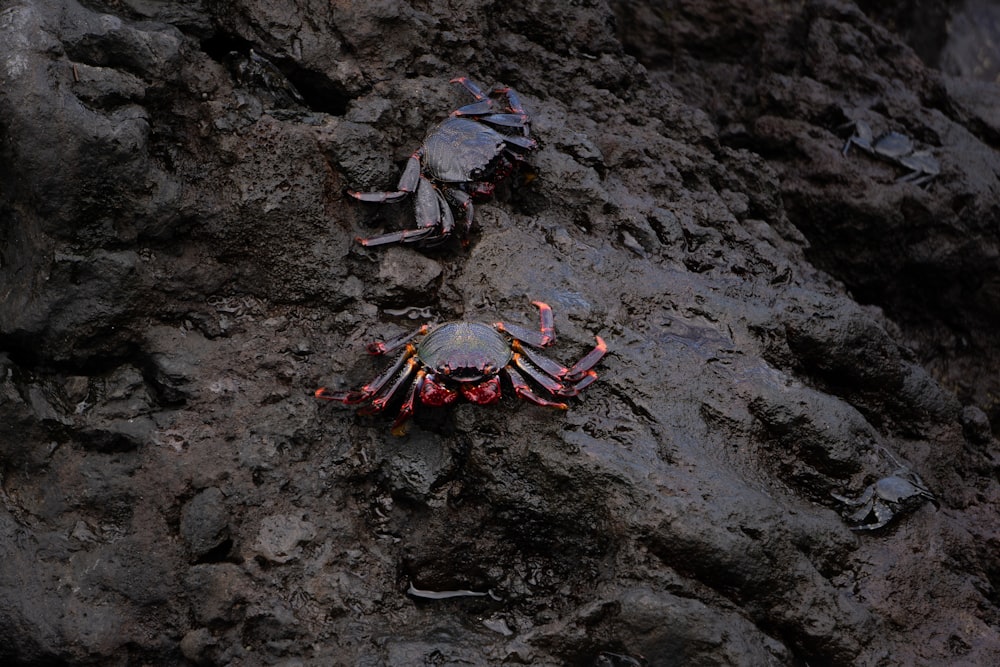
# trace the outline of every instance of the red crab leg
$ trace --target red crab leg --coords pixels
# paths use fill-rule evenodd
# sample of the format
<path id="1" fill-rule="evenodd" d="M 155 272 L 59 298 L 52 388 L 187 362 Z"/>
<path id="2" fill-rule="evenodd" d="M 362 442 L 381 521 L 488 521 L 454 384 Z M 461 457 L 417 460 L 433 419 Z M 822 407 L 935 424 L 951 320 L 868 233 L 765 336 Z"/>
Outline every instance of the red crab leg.
<path id="1" fill-rule="evenodd" d="M 426 227 L 422 228 L 404 230 L 396 232 L 392 232 L 374 237 L 366 238 L 357 237 L 356 241 L 364 246 L 369 247 L 399 242 L 408 243 L 422 240 L 426 237 L 433 237 L 433 233 L 437 230 L 433 227 Z"/>
<path id="2" fill-rule="evenodd" d="M 341 402 L 348 405 L 360 403 L 367 399 L 367 395 L 361 391 L 350 391 L 330 392 L 325 387 L 321 387 L 314 392 L 315 397 L 319 399 L 331 401 Z"/>
<path id="3" fill-rule="evenodd" d="M 492 90 L 492 94 L 502 94 L 507 98 L 508 104 L 512 112 L 516 114 L 526 115 L 525 111 L 518 95 L 512 88 L 505 86 L 497 86 Z"/>
<path id="4" fill-rule="evenodd" d="M 373 246 L 399 242 L 416 242 L 437 236 L 442 237 L 447 235 L 454 226 L 454 219 L 449 206 L 441 194 L 429 179 L 421 176 L 418 181 L 414 206 L 417 228 L 393 232 L 366 239 L 358 238 L 358 242 L 366 246 Z"/>
<path id="5" fill-rule="evenodd" d="M 565 403 L 553 402 L 538 396 L 531 391 L 530 387 L 521 375 L 515 369 L 508 365 L 503 370 L 507 374 L 510 379 L 516 395 L 523 399 L 540 406 L 553 407 L 564 410 L 569 408 Z"/>
<path id="6" fill-rule="evenodd" d="M 400 200 L 417 189 L 420 175 L 420 162 L 421 152 L 417 150 L 409 159 L 395 191 L 375 192 L 363 192 L 347 190 L 349 195 L 361 201 L 377 203 L 392 203 Z"/>
<path id="7" fill-rule="evenodd" d="M 505 136 L 504 141 L 508 144 L 513 144 L 530 151 L 537 148 L 537 142 L 533 139 L 525 137 Z M 522 159 L 524 158 L 511 150 L 508 154 L 515 155 L 517 159 Z"/>
<path id="8" fill-rule="evenodd" d="M 426 334 L 429 329 L 429 325 L 425 324 L 413 332 L 406 333 L 386 341 L 377 341 L 370 343 L 366 346 L 368 352 L 372 355 L 383 355 L 394 351 L 407 343 L 418 335 Z"/>
<path id="9" fill-rule="evenodd" d="M 451 112 L 451 116 L 485 116 L 494 113 L 494 104 L 492 100 L 486 99 L 467 105 L 463 106 Z"/>
<path id="10" fill-rule="evenodd" d="M 563 389 L 556 393 L 560 396 L 574 396 L 578 394 L 585 388 L 597 380 L 597 373 L 591 370 L 586 373 L 579 381 L 572 385 L 563 387 Z"/>
<path id="11" fill-rule="evenodd" d="M 401 406 L 398 414 L 391 427 L 391 431 L 393 435 L 400 436 L 404 435 L 406 422 L 411 418 L 415 410 L 415 405 L 421 389 L 424 383 L 426 372 L 421 369 L 417 373 L 406 398 Z"/>
<path id="12" fill-rule="evenodd" d="M 454 201 L 456 205 L 463 209 L 465 216 L 465 232 L 470 232 L 473 222 L 473 206 L 471 196 L 464 191 L 456 189 L 448 189 L 448 196 Z"/>
<path id="13" fill-rule="evenodd" d="M 595 336 L 597 343 L 594 349 L 582 358 L 563 375 L 560 379 L 575 380 L 582 377 L 592 368 L 596 365 L 605 354 L 607 350 L 604 340 L 599 336 Z"/>
<path id="14" fill-rule="evenodd" d="M 358 414 L 367 415 L 374 414 L 382 412 L 395 395 L 410 379 L 419 362 L 414 355 L 407 360 L 405 369 L 398 375 L 393 383 L 387 388 L 383 389 L 378 392 L 378 397 L 371 401 L 370 405 L 358 410 Z"/>
<path id="15" fill-rule="evenodd" d="M 523 354 L 529 361 L 549 375 L 555 378 L 561 378 L 568 370 L 567 368 L 533 350 L 529 347 L 522 345 L 518 340 L 514 340 L 511 347 L 517 352 Z"/>
<path id="16" fill-rule="evenodd" d="M 378 394 L 384 385 L 391 380 L 402 367 L 408 358 L 412 357 L 417 349 L 412 345 L 407 345 L 406 350 L 394 361 L 392 365 L 368 384 L 364 386 L 359 390 L 342 392 L 328 392 L 324 386 L 315 391 L 315 397 L 319 399 L 341 402 L 347 404 L 354 404 L 362 402 Z"/>
<path id="17" fill-rule="evenodd" d="M 501 114 L 494 113 L 481 116 L 478 120 L 488 123 L 508 127 L 522 127 L 526 125 L 528 121 L 527 116 L 515 114 Z"/>
<path id="18" fill-rule="evenodd" d="M 544 347 L 550 344 L 555 340 L 553 315 L 550 307 L 545 303 L 538 301 L 531 302 L 538 307 L 540 312 L 540 332 L 534 332 L 518 325 L 507 324 L 499 321 L 493 325 L 500 331 L 508 333 L 516 339 L 536 347 Z"/>
<path id="19" fill-rule="evenodd" d="M 487 96 L 476 84 L 466 77 L 457 77 L 450 80 L 450 83 L 460 83 L 477 101 L 487 99 Z"/>
<path id="20" fill-rule="evenodd" d="M 521 370 L 552 394 L 557 394 L 562 392 L 565 388 L 559 381 L 541 370 L 531 365 L 522 355 L 515 353 L 512 357 L 512 362 Z"/>

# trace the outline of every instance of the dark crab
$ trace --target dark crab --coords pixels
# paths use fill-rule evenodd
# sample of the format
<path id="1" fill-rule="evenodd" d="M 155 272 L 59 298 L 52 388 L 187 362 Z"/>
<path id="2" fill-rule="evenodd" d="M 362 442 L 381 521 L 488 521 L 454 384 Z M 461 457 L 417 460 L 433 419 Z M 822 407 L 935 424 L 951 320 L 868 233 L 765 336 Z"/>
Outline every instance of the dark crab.
<path id="1" fill-rule="evenodd" d="M 882 478 L 871 484 L 858 497 L 852 498 L 833 493 L 833 497 L 851 507 L 859 507 L 846 517 L 853 530 L 876 530 L 887 525 L 899 514 L 910 511 L 928 501 L 937 504 L 937 500 L 918 475 L 904 467 L 888 477 Z"/>
<path id="2" fill-rule="evenodd" d="M 380 413 L 396 398 L 402 398 L 402 404 L 392 427 L 393 434 L 401 435 L 418 402 L 430 406 L 446 406 L 461 398 L 479 405 L 495 404 L 502 396 L 502 383 L 509 384 L 517 396 L 538 405 L 564 409 L 568 407 L 561 399 L 574 396 L 598 378 L 593 369 L 607 351 L 604 341 L 597 336 L 595 348 L 568 369 L 535 350 L 550 345 L 555 339 L 552 311 L 548 305 L 535 301 L 540 313 L 540 330 L 534 331 L 517 325 L 500 322 L 489 324 L 459 321 L 447 322 L 436 326 L 424 325 L 415 331 L 388 341 L 369 344 L 368 349 L 372 355 L 383 355 L 404 348 L 385 371 L 359 390 L 332 392 L 320 387 L 315 393 L 316 398 L 348 404 L 368 404 L 359 410 L 360 415 Z M 542 389 L 550 398 L 536 394 L 526 377 Z M 419 343 L 411 342 L 421 336 Z"/>
<path id="3" fill-rule="evenodd" d="M 463 234 L 468 232 L 473 222 L 473 198 L 492 195 L 497 185 L 511 175 L 526 151 L 536 148 L 536 142 L 530 138 L 530 119 L 513 88 L 497 86 L 487 94 L 468 78 L 460 77 L 451 81 L 463 85 L 477 101 L 451 112 L 451 116 L 431 129 L 420 146 L 409 159 L 395 191 L 377 192 L 348 191 L 350 195 L 362 201 L 380 203 L 396 202 L 413 193 L 416 227 L 357 241 L 367 246 L 399 242 L 429 245 L 443 241 L 453 232 L 456 222 L 450 206 L 463 210 Z"/>
<path id="4" fill-rule="evenodd" d="M 855 131 L 847 140 L 842 150 L 842 155 L 847 156 L 851 147 L 855 146 L 869 154 L 909 169 L 910 172 L 898 178 L 896 182 L 910 182 L 918 186 L 922 186 L 928 183 L 940 173 L 940 164 L 930 151 L 926 149 L 917 150 L 909 137 L 893 130 L 875 138 L 871 128 L 866 122 L 858 120 L 848 124 Z"/>

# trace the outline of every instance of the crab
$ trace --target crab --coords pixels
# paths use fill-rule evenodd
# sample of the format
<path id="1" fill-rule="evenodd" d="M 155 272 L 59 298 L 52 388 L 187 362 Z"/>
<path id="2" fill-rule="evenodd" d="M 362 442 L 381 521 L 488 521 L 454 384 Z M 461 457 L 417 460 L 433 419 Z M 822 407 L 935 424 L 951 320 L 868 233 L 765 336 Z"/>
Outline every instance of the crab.
<path id="1" fill-rule="evenodd" d="M 374 246 L 398 242 L 431 245 L 444 241 L 455 230 L 455 218 L 450 207 L 460 208 L 464 216 L 462 233 L 467 234 L 473 223 L 473 198 L 491 196 L 497 185 L 511 175 L 526 153 L 538 146 L 530 136 L 530 119 L 513 88 L 496 86 L 487 94 L 468 78 L 458 77 L 450 82 L 462 85 L 477 101 L 452 111 L 448 118 L 431 129 L 418 149 L 411 155 L 394 191 L 374 192 L 347 191 L 350 196 L 365 202 L 393 203 L 413 194 L 416 227 L 373 237 L 356 239 L 363 245 Z"/>
<path id="2" fill-rule="evenodd" d="M 926 149 L 916 150 L 912 140 L 905 135 L 892 131 L 875 138 L 871 128 L 866 122 L 858 120 L 848 124 L 854 127 L 854 134 L 848 138 L 841 152 L 846 158 L 851 146 L 855 146 L 864 151 L 910 170 L 910 172 L 898 178 L 896 182 L 910 182 L 918 186 L 924 185 L 940 174 L 940 164 L 930 151 Z"/>
<path id="3" fill-rule="evenodd" d="M 847 521 L 852 524 L 852 530 L 874 530 L 884 527 L 898 515 L 914 509 L 927 500 L 937 505 L 936 499 L 918 475 L 907 469 L 896 470 L 893 475 L 880 479 L 870 485 L 856 498 L 850 498 L 833 493 L 834 498 L 852 507 L 861 507 L 847 516 Z"/>
<path id="4" fill-rule="evenodd" d="M 381 374 L 358 390 L 332 392 L 323 386 L 315 392 L 316 398 L 351 405 L 364 404 L 358 414 L 379 414 L 397 399 L 403 400 L 391 429 L 395 435 L 402 435 L 418 404 L 430 406 L 447 406 L 461 399 L 479 405 L 492 405 L 501 399 L 503 384 L 509 385 L 516 396 L 537 405 L 566 410 L 568 406 L 563 399 L 575 396 L 597 379 L 594 367 L 606 353 L 606 344 L 598 335 L 593 349 L 568 369 L 537 351 L 555 342 L 553 311 L 547 304 L 535 300 L 540 318 L 539 331 L 501 322 L 490 324 L 461 321 L 452 321 L 433 326 L 425 324 L 415 331 L 384 342 L 375 342 L 368 345 L 369 354 L 381 356 L 402 350 Z M 528 379 L 543 390 L 548 397 L 536 393 Z"/>

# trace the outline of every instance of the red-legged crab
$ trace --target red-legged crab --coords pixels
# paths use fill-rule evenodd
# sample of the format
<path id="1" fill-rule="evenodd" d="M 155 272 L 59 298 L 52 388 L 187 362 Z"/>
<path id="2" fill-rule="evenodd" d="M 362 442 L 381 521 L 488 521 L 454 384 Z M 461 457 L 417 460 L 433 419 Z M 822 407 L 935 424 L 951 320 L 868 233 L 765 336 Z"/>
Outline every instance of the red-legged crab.
<path id="1" fill-rule="evenodd" d="M 553 315 L 549 305 L 535 301 L 540 313 L 540 329 L 536 331 L 501 322 L 490 324 L 455 321 L 432 326 L 424 325 L 417 330 L 388 341 L 368 344 L 368 352 L 374 355 L 385 355 L 404 348 L 387 369 L 358 391 L 330 391 L 323 387 L 314 392 L 317 398 L 351 405 L 368 403 L 359 410 L 359 414 L 375 414 L 384 411 L 394 399 L 401 399 L 402 403 L 392 427 L 393 434 L 403 435 L 407 421 L 414 413 L 417 403 L 432 406 L 446 406 L 462 398 L 478 405 L 490 405 L 500 400 L 504 382 L 513 388 L 515 395 L 537 405 L 567 410 L 567 404 L 560 399 L 574 396 L 598 378 L 592 369 L 606 353 L 606 345 L 600 337 L 596 337 L 596 347 L 568 369 L 535 350 L 550 345 L 555 339 Z M 526 377 L 547 393 L 551 399 L 536 394 Z M 421 336 L 419 343 L 411 342 Z"/>
<path id="2" fill-rule="evenodd" d="M 367 246 L 400 242 L 430 245 L 441 242 L 454 231 L 455 221 L 451 205 L 464 211 L 464 233 L 468 233 L 473 221 L 473 198 L 492 195 L 497 185 L 512 174 L 526 151 L 536 148 L 536 142 L 530 138 L 530 119 L 513 88 L 497 86 L 487 94 L 465 76 L 451 80 L 465 87 L 476 101 L 451 112 L 451 116 L 430 130 L 420 147 L 410 157 L 395 191 L 375 192 L 348 191 L 350 195 L 362 201 L 378 203 L 396 202 L 413 193 L 416 228 L 393 232 L 357 241 Z"/>
<path id="3" fill-rule="evenodd" d="M 851 507 L 859 507 L 846 517 L 853 530 L 876 530 L 889 524 L 897 515 L 914 509 L 927 501 L 937 504 L 936 499 L 917 474 L 907 469 L 900 469 L 890 476 L 878 480 L 870 485 L 857 498 L 850 498 L 834 493 L 833 497 Z"/>

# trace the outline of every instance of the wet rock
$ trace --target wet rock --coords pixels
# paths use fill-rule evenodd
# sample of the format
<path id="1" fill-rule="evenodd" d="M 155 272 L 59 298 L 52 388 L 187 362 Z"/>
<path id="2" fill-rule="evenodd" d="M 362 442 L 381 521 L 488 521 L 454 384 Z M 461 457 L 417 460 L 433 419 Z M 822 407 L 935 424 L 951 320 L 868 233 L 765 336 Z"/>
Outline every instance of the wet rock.
<path id="1" fill-rule="evenodd" d="M 217 560 L 225 557 L 230 539 L 229 518 L 224 496 L 220 489 L 211 487 L 200 492 L 185 505 L 181 513 L 180 532 L 194 560 L 212 559 Z"/>
<path id="2" fill-rule="evenodd" d="M 105 453 L 130 451 L 149 443 L 155 427 L 154 421 L 147 417 L 135 417 L 130 419 L 116 420 L 109 420 L 102 423 L 93 422 L 88 426 L 78 431 L 77 436 L 84 447 L 96 451 Z"/>
<path id="3" fill-rule="evenodd" d="M 989 443 L 993 438 L 991 425 L 987 416 L 981 409 L 975 406 L 967 406 L 962 410 L 961 419 L 966 437 L 970 442 L 979 445 L 983 445 Z"/>
<path id="4" fill-rule="evenodd" d="M 392 492 L 417 501 L 425 500 L 430 497 L 432 489 L 438 485 L 452 465 L 451 454 L 432 433 L 422 430 L 410 434 L 403 442 L 395 441 L 387 443 L 385 469 L 388 485 Z"/>
<path id="5" fill-rule="evenodd" d="M 442 274 L 442 268 L 440 263 L 410 248 L 398 247 L 389 247 L 380 257 L 377 279 L 371 282 L 366 291 L 374 302 L 382 306 L 397 307 L 427 304 L 435 293 Z"/>
<path id="6" fill-rule="evenodd" d="M 180 649 L 184 658 L 198 665 L 204 665 L 213 664 L 212 656 L 210 655 L 210 651 L 217 643 L 210 630 L 206 628 L 197 628 L 184 635 L 180 642 Z"/>
<path id="7" fill-rule="evenodd" d="M 241 618 L 252 587 L 252 583 L 246 573 L 238 566 L 228 563 L 194 565 L 185 576 L 185 588 L 190 601 L 191 612 L 198 625 L 213 627 L 232 624 Z"/>
<path id="8" fill-rule="evenodd" d="M 70 560 L 70 570 L 74 580 L 82 587 L 95 587 L 113 591 L 129 600 L 137 608 L 150 608 L 164 603 L 177 589 L 173 575 L 168 573 L 174 565 L 171 555 L 166 549 L 159 552 L 139 530 L 117 542 L 99 545 L 91 550 L 77 552 Z M 124 613 L 127 608 L 118 608 L 108 615 L 115 616 Z"/>
<path id="9" fill-rule="evenodd" d="M 197 331 L 167 327 L 155 327 L 148 331 L 146 345 L 150 352 L 149 361 L 151 366 L 150 379 L 157 391 L 161 400 L 167 403 L 179 403 L 191 397 L 200 389 L 197 385 L 198 368 L 203 358 L 211 353 L 211 343 Z"/>

